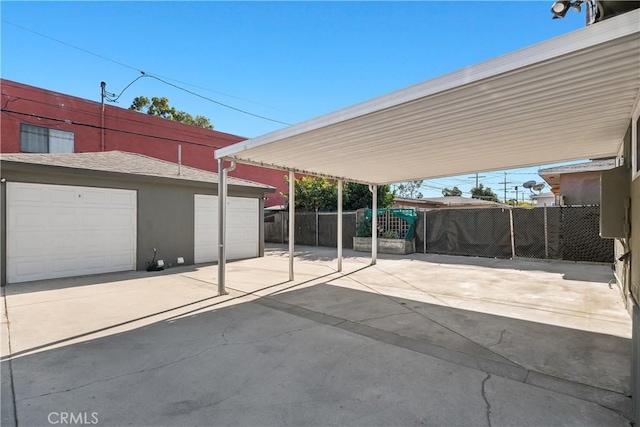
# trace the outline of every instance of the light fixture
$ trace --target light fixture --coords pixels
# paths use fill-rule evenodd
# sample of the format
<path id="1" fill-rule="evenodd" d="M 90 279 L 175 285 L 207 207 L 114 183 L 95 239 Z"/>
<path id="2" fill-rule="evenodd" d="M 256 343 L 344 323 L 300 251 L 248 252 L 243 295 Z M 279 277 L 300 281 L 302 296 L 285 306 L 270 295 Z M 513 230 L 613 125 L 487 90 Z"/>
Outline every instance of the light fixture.
<path id="1" fill-rule="evenodd" d="M 559 0 L 561 1 L 557 1 L 553 4 L 551 8 L 551 12 L 553 13 L 553 19 L 563 18 L 565 15 L 571 4 L 571 2 L 567 0 Z"/>
<path id="2" fill-rule="evenodd" d="M 577 12 L 581 12 L 581 4 L 586 0 L 559 0 L 554 2 L 551 8 L 551 11 L 553 15 L 553 19 L 563 18 L 566 14 L 570 7 Z"/>

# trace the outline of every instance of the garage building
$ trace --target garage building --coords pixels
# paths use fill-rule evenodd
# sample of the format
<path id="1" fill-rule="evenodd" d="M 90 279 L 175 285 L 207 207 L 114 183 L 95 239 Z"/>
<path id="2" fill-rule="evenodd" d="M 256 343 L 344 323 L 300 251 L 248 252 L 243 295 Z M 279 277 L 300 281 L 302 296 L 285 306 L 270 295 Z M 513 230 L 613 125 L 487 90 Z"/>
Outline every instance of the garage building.
<path id="1" fill-rule="evenodd" d="M 166 266 L 175 266 L 181 260 L 185 265 L 217 261 L 218 252 L 217 195 L 218 174 L 136 154 L 114 151 L 99 153 L 47 154 L 5 154 L 1 156 L 2 270 L 2 284 L 130 270 L 145 270 L 157 249 L 157 258 L 163 260 Z M 264 251 L 262 214 L 264 193 L 273 193 L 275 188 L 262 184 L 229 177 L 227 209 L 228 218 L 227 239 L 228 247 L 227 260 L 262 256 Z"/>

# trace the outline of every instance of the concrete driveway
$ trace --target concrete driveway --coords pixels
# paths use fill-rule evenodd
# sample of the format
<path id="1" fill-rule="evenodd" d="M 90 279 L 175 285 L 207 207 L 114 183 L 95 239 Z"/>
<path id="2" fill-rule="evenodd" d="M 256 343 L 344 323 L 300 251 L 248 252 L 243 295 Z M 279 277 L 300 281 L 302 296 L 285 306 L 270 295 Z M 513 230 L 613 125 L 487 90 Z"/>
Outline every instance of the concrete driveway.
<path id="1" fill-rule="evenodd" d="M 282 247 L 271 247 L 264 258 L 230 263 L 227 270 L 229 297 L 215 297 L 216 266 L 174 269 L 160 273 L 137 272 L 9 285 L 3 298 L 2 425 L 96 424 L 101 425 L 235 425 L 247 426 L 408 425 L 629 425 L 630 321 L 618 291 L 607 286 L 612 274 L 608 266 L 484 259 L 415 254 L 410 257 L 382 256 L 374 267 L 363 254 L 345 251 L 344 273 L 336 273 L 335 250 L 302 247 L 296 257 L 296 281 L 288 282 L 288 259 Z"/>

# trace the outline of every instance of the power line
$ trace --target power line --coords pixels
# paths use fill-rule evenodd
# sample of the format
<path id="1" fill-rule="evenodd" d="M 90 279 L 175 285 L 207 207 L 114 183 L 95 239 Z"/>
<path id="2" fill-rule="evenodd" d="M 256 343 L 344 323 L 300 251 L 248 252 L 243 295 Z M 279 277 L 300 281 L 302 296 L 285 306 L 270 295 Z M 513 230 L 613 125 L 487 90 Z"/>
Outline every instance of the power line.
<path id="1" fill-rule="evenodd" d="M 144 77 L 148 77 L 153 78 L 161 82 L 195 96 L 230 109 L 249 115 L 266 120 L 286 125 L 291 125 L 291 123 L 281 121 L 252 113 L 223 103 L 212 99 L 189 90 L 168 82 L 154 75 L 146 73 L 142 71 Z"/>
<path id="2" fill-rule="evenodd" d="M 14 96 L 13 99 L 8 99 L 6 103 L 1 107 L 6 109 L 10 102 L 17 101 L 26 101 L 38 104 L 60 108 L 60 105 L 29 98 L 19 97 Z M 63 111 L 71 111 L 81 113 L 85 116 L 99 118 L 102 116 L 98 111 L 94 112 L 84 109 L 65 106 Z M 233 143 L 246 139 L 245 137 L 229 138 L 236 135 L 227 134 L 214 130 L 213 131 L 217 133 L 216 137 Z M 124 117 L 118 117 L 118 121 L 125 121 L 138 124 L 149 125 L 148 121 Z M 194 126 L 191 126 L 194 130 L 186 128 L 182 133 L 188 133 L 193 135 L 191 136 L 202 138 L 202 134 L 195 131 L 195 129 L 206 129 Z M 173 130 L 173 128 L 168 126 L 162 126 L 162 122 L 159 117 L 158 124 L 153 123 L 154 129 L 162 129 Z M 169 122 L 173 122 L 171 120 L 161 119 Z M 8 97 L 8 95 L 3 93 L 2 95 Z M 109 107 L 113 109 L 118 107 Z M 135 114 L 144 114 L 138 112 Z"/>
<path id="3" fill-rule="evenodd" d="M 269 107 L 269 106 L 229 95 L 209 89 L 193 85 L 189 83 L 183 82 L 164 76 L 144 72 L 142 69 L 132 66 L 85 49 L 41 33 L 20 25 L 11 22 L 4 19 L 0 20 L 5 23 L 50 40 L 99 58 L 141 73 L 145 76 L 154 78 L 168 85 L 219 105 L 254 117 L 286 125 L 292 125 L 288 123 L 249 112 L 212 99 L 199 94 L 166 81 L 159 77 L 163 77 L 168 80 L 172 80 L 180 83 L 234 98 Z M 133 83 L 132 81 L 122 92 Z M 117 99 L 122 93 L 115 98 Z"/>
<path id="4" fill-rule="evenodd" d="M 87 127 L 102 130 L 106 130 L 128 134 L 175 142 L 176 142 L 215 149 L 223 148 L 220 146 L 208 145 L 208 144 L 165 137 L 120 129 L 99 126 L 86 123 L 83 123 L 67 119 L 63 119 L 16 111 L 3 108 L 0 111 L 9 114 L 16 114 L 24 116 L 31 117 L 63 123 L 73 125 Z"/>

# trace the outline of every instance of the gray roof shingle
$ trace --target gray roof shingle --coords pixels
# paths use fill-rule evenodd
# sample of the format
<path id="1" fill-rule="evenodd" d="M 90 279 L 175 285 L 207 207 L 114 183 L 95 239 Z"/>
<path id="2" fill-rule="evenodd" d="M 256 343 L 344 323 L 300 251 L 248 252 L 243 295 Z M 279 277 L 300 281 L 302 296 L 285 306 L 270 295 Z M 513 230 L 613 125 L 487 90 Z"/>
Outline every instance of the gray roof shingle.
<path id="1" fill-rule="evenodd" d="M 42 154 L 22 153 L 0 154 L 0 161 L 5 162 L 32 164 L 98 171 L 111 172 L 144 176 L 149 176 L 199 182 L 218 183 L 218 174 L 216 173 L 182 165 L 178 175 L 178 164 L 146 156 L 141 154 L 118 151 L 109 151 L 107 152 L 75 153 L 58 153 Z M 228 184 L 232 185 L 273 190 L 272 186 L 238 178 L 228 177 Z"/>

